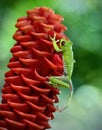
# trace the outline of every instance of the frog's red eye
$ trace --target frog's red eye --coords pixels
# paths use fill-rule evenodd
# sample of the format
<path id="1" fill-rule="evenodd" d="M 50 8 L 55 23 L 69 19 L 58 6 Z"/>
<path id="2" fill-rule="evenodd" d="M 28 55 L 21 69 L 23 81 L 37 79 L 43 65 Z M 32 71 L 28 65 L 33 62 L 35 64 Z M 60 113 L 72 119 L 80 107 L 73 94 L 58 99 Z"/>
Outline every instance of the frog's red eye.
<path id="1" fill-rule="evenodd" d="M 60 47 L 62 48 L 66 43 L 67 42 L 63 39 L 61 39 L 60 42 Z"/>
<path id="2" fill-rule="evenodd" d="M 63 47 L 66 43 L 64 40 L 62 43 L 62 45 Z"/>

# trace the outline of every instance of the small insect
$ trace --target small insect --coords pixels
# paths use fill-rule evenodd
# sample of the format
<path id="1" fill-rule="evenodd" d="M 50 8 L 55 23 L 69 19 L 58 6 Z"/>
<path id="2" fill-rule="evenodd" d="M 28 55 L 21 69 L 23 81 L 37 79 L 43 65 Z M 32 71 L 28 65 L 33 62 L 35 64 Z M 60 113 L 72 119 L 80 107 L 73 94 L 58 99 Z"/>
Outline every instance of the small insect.
<path id="1" fill-rule="evenodd" d="M 72 74 L 73 70 L 74 63 L 75 61 L 74 62 L 72 47 L 73 43 L 69 40 L 68 41 L 64 39 L 59 40 L 61 41 L 57 40 L 56 42 L 56 33 L 53 38 L 51 36 L 50 38 L 52 41 L 54 48 L 57 52 L 62 52 L 62 56 L 64 65 L 64 75 L 62 76 L 51 76 L 49 79 L 49 83 L 53 85 L 53 86 L 60 87 L 58 86 L 63 87 L 70 89 L 70 94 L 68 99 L 68 103 L 67 106 L 66 106 L 63 108 L 59 110 L 58 108 L 59 113 L 60 112 L 67 108 L 68 108 L 69 105 L 73 94 L 73 87 L 71 79 Z M 59 42 L 59 46 L 58 47 L 57 42 Z"/>

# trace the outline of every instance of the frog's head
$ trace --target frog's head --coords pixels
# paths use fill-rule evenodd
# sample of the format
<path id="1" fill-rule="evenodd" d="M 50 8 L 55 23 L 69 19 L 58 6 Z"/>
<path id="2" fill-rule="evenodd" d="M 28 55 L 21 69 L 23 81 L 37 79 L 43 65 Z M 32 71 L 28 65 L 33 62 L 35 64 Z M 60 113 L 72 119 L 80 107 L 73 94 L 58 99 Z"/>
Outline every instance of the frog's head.
<path id="1" fill-rule="evenodd" d="M 71 47 L 72 47 L 73 44 L 72 41 L 64 39 L 61 39 L 60 42 L 60 47 L 62 50 L 67 49 Z"/>

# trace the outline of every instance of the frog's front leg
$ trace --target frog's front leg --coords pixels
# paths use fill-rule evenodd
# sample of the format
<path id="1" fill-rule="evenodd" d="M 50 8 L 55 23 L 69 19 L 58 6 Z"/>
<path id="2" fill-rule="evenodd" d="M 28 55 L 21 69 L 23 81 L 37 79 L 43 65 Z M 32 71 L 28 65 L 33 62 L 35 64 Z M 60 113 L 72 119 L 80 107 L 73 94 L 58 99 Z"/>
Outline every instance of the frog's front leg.
<path id="1" fill-rule="evenodd" d="M 59 47 L 57 44 L 59 41 L 60 40 L 56 40 L 56 34 L 54 34 L 54 37 L 49 36 L 53 44 L 54 48 L 57 52 L 61 52 L 63 50 L 60 48 Z"/>

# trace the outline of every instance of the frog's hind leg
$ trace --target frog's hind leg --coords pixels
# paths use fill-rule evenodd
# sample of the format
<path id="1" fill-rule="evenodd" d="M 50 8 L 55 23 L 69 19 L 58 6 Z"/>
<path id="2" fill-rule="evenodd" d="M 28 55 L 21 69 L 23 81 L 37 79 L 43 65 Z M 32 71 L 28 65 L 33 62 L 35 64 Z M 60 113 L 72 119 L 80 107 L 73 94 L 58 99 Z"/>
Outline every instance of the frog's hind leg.
<path id="1" fill-rule="evenodd" d="M 66 106 L 60 109 L 59 109 L 57 105 L 57 110 L 55 111 L 60 112 L 61 112 L 68 108 L 72 99 L 73 93 L 73 87 L 72 82 L 68 82 L 70 83 L 66 85 L 70 86 L 66 88 L 70 88 L 70 93 L 68 97 L 68 101 Z"/>
<path id="2" fill-rule="evenodd" d="M 54 76 L 50 77 L 50 83 L 53 83 L 51 84 L 57 88 L 62 87 L 70 89 L 70 93 L 68 98 L 68 102 L 66 106 L 65 107 L 61 109 L 57 108 L 57 111 L 60 112 L 66 109 L 66 107 L 67 109 L 70 104 L 72 98 L 73 92 L 73 86 L 71 81 L 68 81 L 68 77 L 62 76 Z"/>

